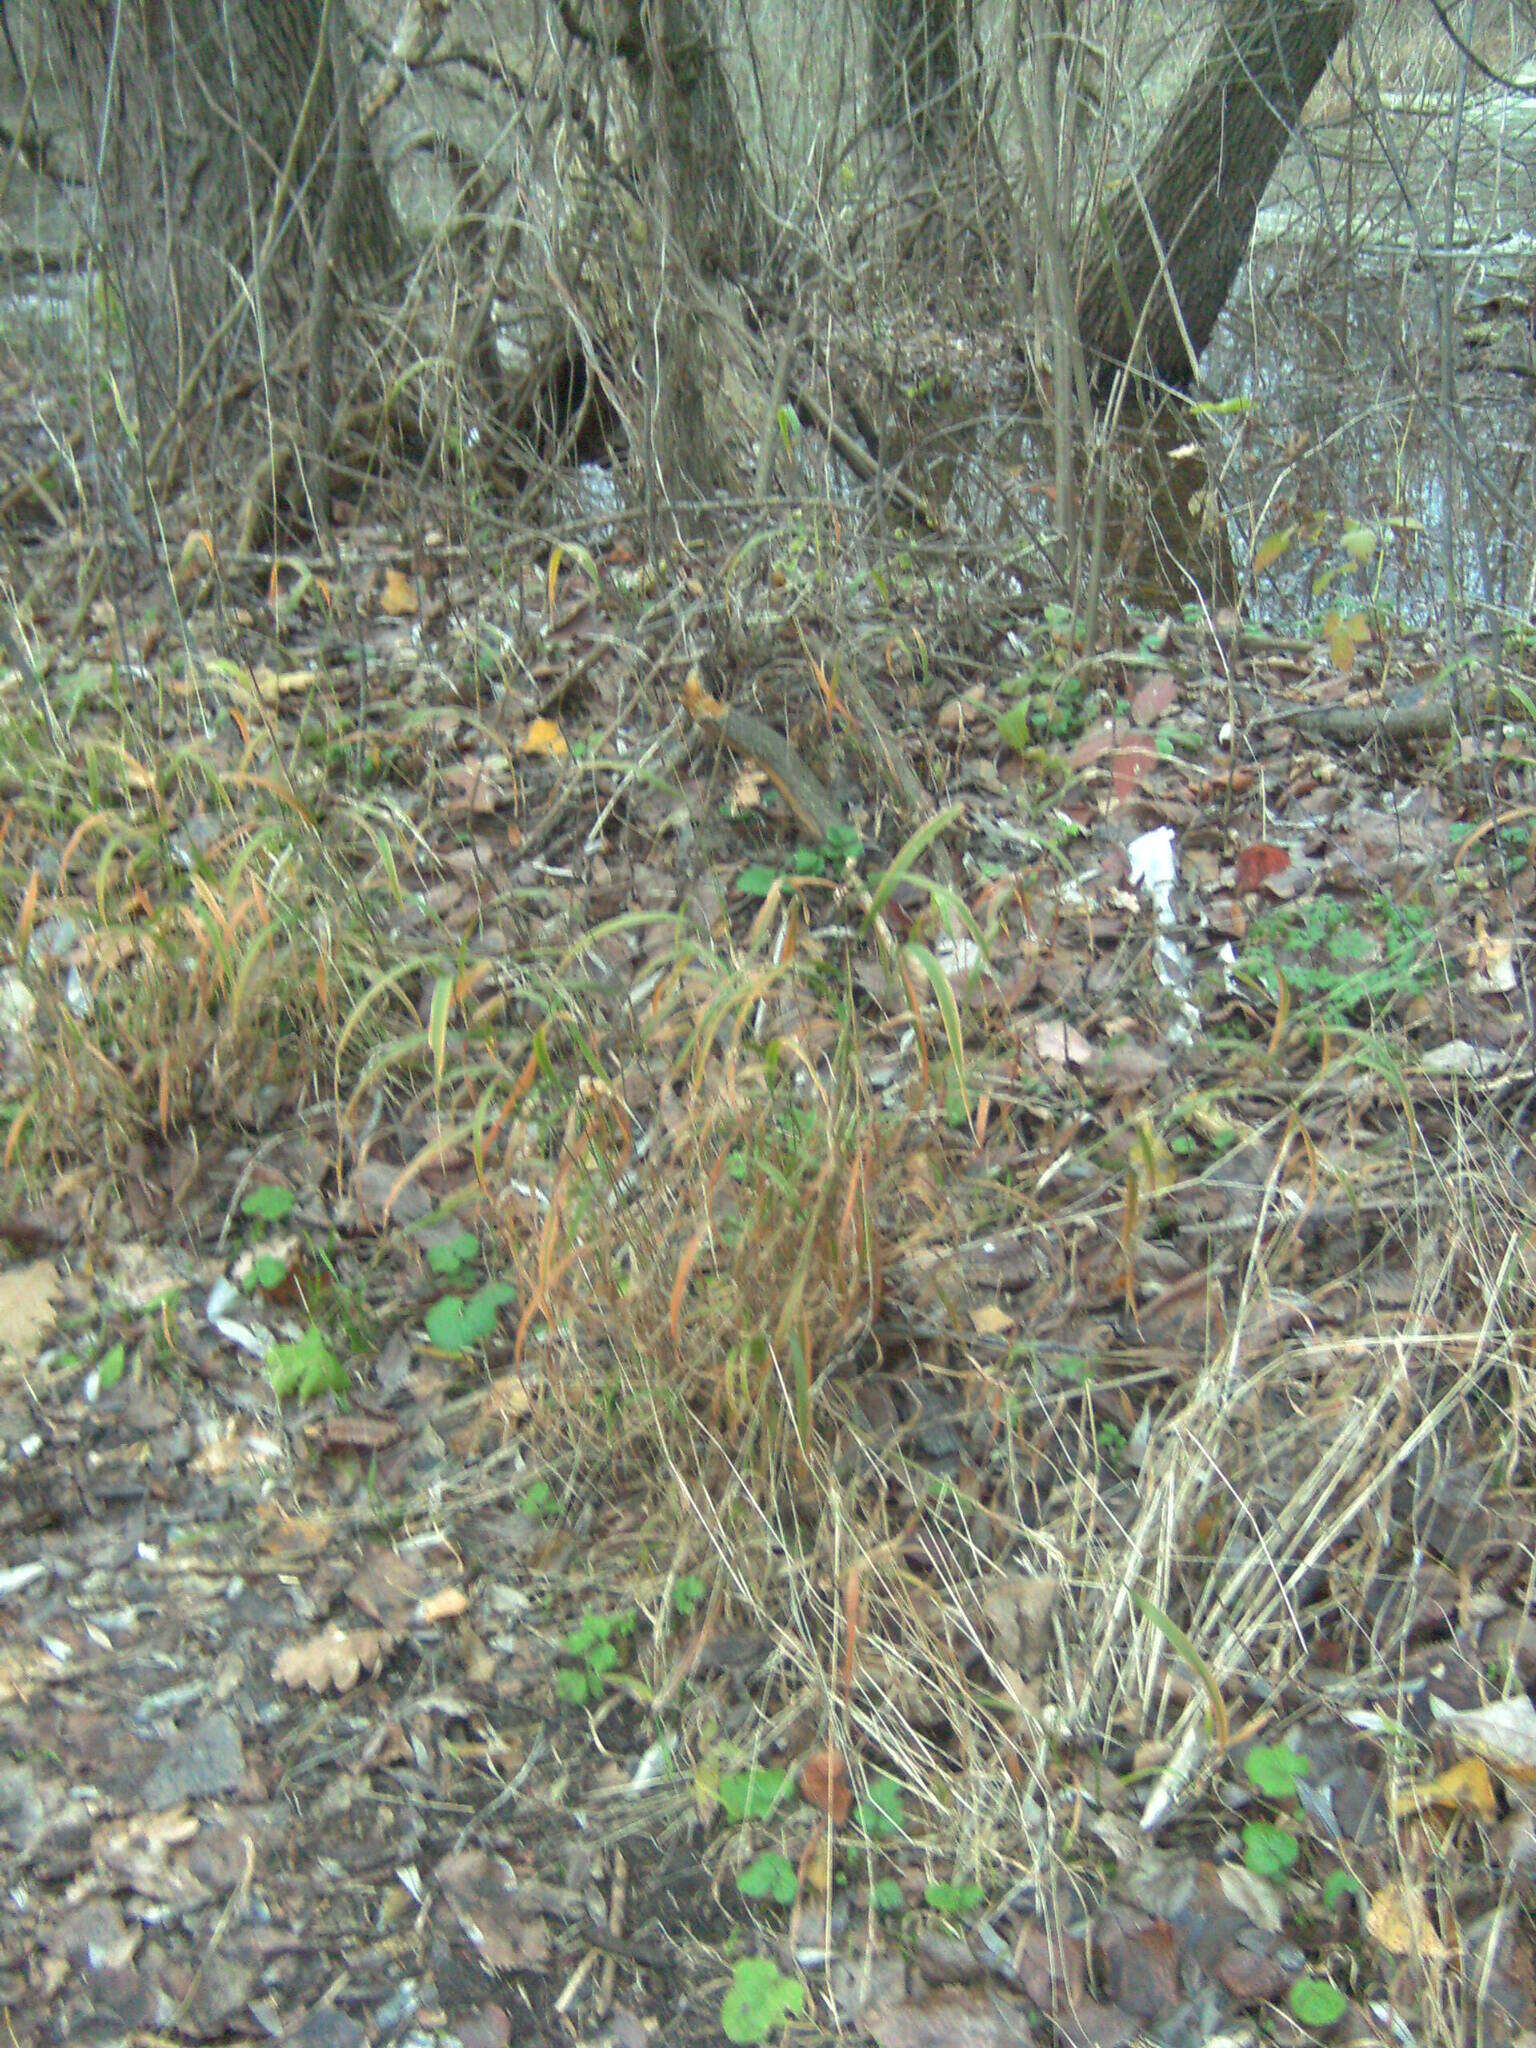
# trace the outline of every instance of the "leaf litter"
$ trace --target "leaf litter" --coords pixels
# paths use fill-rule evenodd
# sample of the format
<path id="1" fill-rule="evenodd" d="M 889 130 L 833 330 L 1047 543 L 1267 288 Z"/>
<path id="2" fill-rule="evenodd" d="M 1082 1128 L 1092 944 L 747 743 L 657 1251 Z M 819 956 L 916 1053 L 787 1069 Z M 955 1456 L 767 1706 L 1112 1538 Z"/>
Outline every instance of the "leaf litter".
<path id="1" fill-rule="evenodd" d="M 0 683 L 7 774 L 0 879 L 23 939 L 7 969 L 0 1455 L 0 1820 L 11 1876 L 0 1998 L 12 2021 L 190 2039 L 284 2035 L 330 2012 L 370 2040 L 627 2038 L 649 2018 L 670 2043 L 839 2025 L 875 2042 L 1189 2040 L 1426 2011 L 1451 1983 L 1490 2042 L 1536 2025 L 1528 1922 L 1507 1905 L 1532 1883 L 1529 1367 L 1530 835 L 1511 822 L 1530 750 L 1520 727 L 1340 740 L 1308 714 L 1378 702 L 1439 668 L 1429 640 L 1298 649 L 1224 618 L 1199 627 L 1125 614 L 1076 711 L 1064 690 L 1003 730 L 1010 658 L 1069 669 L 1041 605 L 979 561 L 861 582 L 850 518 L 844 584 L 641 585 L 620 548 L 534 553 L 497 588 L 451 550 L 407 578 L 366 528 L 282 616 L 246 587 L 238 675 L 215 606 L 189 613 L 198 689 L 162 643 L 171 732 L 117 731 L 110 641 L 132 604 L 55 650 L 113 827 L 103 855 L 16 677 Z M 873 768 L 835 678 L 870 673 L 911 779 Z M 337 653 L 326 605 L 345 596 L 376 641 Z M 685 714 L 700 669 L 719 730 Z M 827 796 L 846 829 L 806 840 Z"/>

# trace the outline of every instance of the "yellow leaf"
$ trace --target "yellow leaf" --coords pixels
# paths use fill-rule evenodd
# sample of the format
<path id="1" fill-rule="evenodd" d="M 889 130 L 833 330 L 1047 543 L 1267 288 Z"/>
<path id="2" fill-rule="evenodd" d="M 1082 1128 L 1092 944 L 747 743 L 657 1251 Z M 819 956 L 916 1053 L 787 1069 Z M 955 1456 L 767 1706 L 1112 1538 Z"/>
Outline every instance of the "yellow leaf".
<path id="1" fill-rule="evenodd" d="M 60 1285 L 58 1275 L 50 1262 L 41 1260 L 0 1272 L 0 1354 L 9 1353 L 22 1367 L 30 1364 L 53 1328 Z"/>
<path id="2" fill-rule="evenodd" d="M 562 545 L 557 544 L 551 551 L 547 574 L 547 597 L 549 614 L 552 622 L 554 616 L 558 575 L 565 551 Z"/>
<path id="3" fill-rule="evenodd" d="M 1295 526 L 1291 525 L 1279 532 L 1267 536 L 1255 550 L 1253 562 L 1254 574 L 1261 574 L 1282 557 L 1290 549 L 1295 537 Z"/>
<path id="4" fill-rule="evenodd" d="M 397 568 L 389 567 L 385 570 L 384 587 L 380 602 L 382 611 L 389 617 L 414 616 L 418 610 L 418 597 L 414 581 Z"/>
<path id="5" fill-rule="evenodd" d="M 971 1310 L 971 1319 L 976 1333 L 985 1336 L 1002 1336 L 1013 1328 L 1014 1319 L 997 1304 L 985 1304 Z"/>
<path id="6" fill-rule="evenodd" d="M 1393 1813 L 1398 1817 L 1415 1812 L 1424 1806 L 1441 1807 L 1469 1814 L 1491 1824 L 1497 1817 L 1497 1802 L 1493 1781 L 1486 1763 L 1480 1757 L 1468 1755 L 1425 1784 L 1408 1786 L 1393 1797 Z"/>
<path id="7" fill-rule="evenodd" d="M 538 718 L 531 723 L 524 734 L 520 743 L 521 752 L 528 755 L 550 755 L 562 758 L 568 750 L 566 741 L 557 723 L 552 719 Z"/>
<path id="8" fill-rule="evenodd" d="M 1370 560 L 1378 550 L 1378 537 L 1372 529 L 1363 525 L 1355 524 L 1345 528 L 1341 536 L 1341 546 L 1350 559 L 1357 564 L 1362 564 Z"/>
<path id="9" fill-rule="evenodd" d="M 217 566 L 216 548 L 211 535 L 201 528 L 189 531 L 183 543 L 173 581 L 179 594 L 190 581 L 205 574 Z"/>
<path id="10" fill-rule="evenodd" d="M 266 706 L 274 706 L 284 697 L 309 691 L 315 683 L 317 673 L 312 669 L 294 670 L 278 673 L 263 665 L 256 669 L 253 676 L 254 692 L 258 700 Z"/>
<path id="11" fill-rule="evenodd" d="M 1389 1886 L 1374 1894 L 1367 1911 L 1366 1928 L 1374 1940 L 1390 1954 L 1401 1957 L 1413 1956 L 1428 1961 L 1444 1960 L 1449 1953 L 1430 1919 L 1422 1895 L 1408 1886 Z"/>

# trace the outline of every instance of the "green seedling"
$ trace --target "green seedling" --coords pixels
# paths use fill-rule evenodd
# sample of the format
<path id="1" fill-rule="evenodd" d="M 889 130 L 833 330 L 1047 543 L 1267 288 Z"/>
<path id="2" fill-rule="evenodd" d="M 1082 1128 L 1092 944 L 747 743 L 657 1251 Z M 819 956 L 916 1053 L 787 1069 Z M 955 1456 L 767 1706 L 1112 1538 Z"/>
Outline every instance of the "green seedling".
<path id="1" fill-rule="evenodd" d="M 1344 1900 L 1352 1897 L 1365 1902 L 1368 1896 L 1365 1886 L 1352 1872 L 1344 1869 L 1337 1869 L 1329 1873 L 1322 1887 L 1322 1900 L 1325 1908 L 1335 1912 Z"/>
<path id="2" fill-rule="evenodd" d="M 1303 2026 L 1316 2031 L 1322 2031 L 1332 2027 L 1345 2015 L 1348 2003 L 1344 1994 L 1328 1980 L 1309 1976 L 1297 1978 L 1290 1988 L 1288 2001 L 1293 2017 Z"/>
<path id="3" fill-rule="evenodd" d="M 559 1504 L 553 1490 L 547 1481 L 541 1479 L 533 1483 L 525 1492 L 520 1503 L 522 1512 L 534 1519 L 546 1523 L 558 1520 L 560 1512 Z"/>
<path id="4" fill-rule="evenodd" d="M 126 1356 L 124 1344 L 118 1341 L 103 1355 L 97 1366 L 97 1384 L 99 1392 L 108 1392 L 122 1380 L 126 1366 Z"/>
<path id="5" fill-rule="evenodd" d="M 804 2009 L 804 1987 L 800 1982 L 784 1975 L 770 1958 L 754 1957 L 739 1961 L 734 1967 L 732 1984 L 721 2007 L 721 2029 L 732 2043 L 758 2044 Z"/>
<path id="6" fill-rule="evenodd" d="M 568 1705 L 587 1706 L 599 1697 L 623 1663 L 637 1619 L 634 1609 L 605 1614 L 589 1610 L 584 1613 L 576 1628 L 567 1634 L 562 1649 L 563 1663 L 555 1673 L 555 1694 Z"/>
<path id="7" fill-rule="evenodd" d="M 871 1842 L 889 1840 L 904 1831 L 906 1823 L 903 1794 L 900 1785 L 891 1777 L 879 1777 L 872 1781 L 864 1798 L 855 1806 L 852 1816 L 853 1824 L 862 1830 Z"/>
<path id="8" fill-rule="evenodd" d="M 296 1199 L 292 1190 L 276 1184 L 269 1184 L 250 1189 L 241 1203 L 241 1214 L 249 1220 L 267 1225 L 283 1222 L 291 1213 Z"/>
<path id="9" fill-rule="evenodd" d="M 1254 1875 L 1270 1879 L 1283 1879 L 1293 1867 L 1299 1854 L 1299 1844 L 1295 1836 L 1273 1823 L 1262 1821 L 1245 1823 L 1242 1833 L 1244 1864 Z"/>
<path id="10" fill-rule="evenodd" d="M 926 1885 L 924 1893 L 925 1902 L 936 1911 L 954 1919 L 965 1919 L 975 1913 L 985 1901 L 985 1890 L 977 1884 L 945 1881 L 933 1881 Z"/>
<path id="11" fill-rule="evenodd" d="M 1374 1013 L 1427 992 L 1434 982 L 1430 921 L 1424 909 L 1379 894 L 1355 907 L 1328 895 L 1318 896 L 1303 905 L 1285 905 L 1254 919 L 1241 958 L 1242 966 L 1271 998 L 1278 999 L 1282 983 L 1295 995 L 1314 998 L 1326 1021 L 1340 1025 L 1361 1009 Z"/>
<path id="12" fill-rule="evenodd" d="M 295 1397 L 303 1404 L 326 1393 L 344 1394 L 350 1382 L 350 1371 L 333 1353 L 322 1331 L 311 1323 L 298 1340 L 273 1344 L 267 1355 L 266 1375 L 278 1399 Z"/>
<path id="13" fill-rule="evenodd" d="M 265 1293 L 275 1292 L 283 1286 L 289 1277 L 290 1265 L 287 1257 L 272 1253 L 259 1253 L 254 1256 L 247 1277 L 247 1286 L 250 1291 L 259 1290 Z"/>
<path id="14" fill-rule="evenodd" d="M 728 1823 L 735 1825 L 766 1819 L 790 1785 L 790 1774 L 784 1769 L 754 1768 L 725 1774 L 718 1787 L 720 1805 Z"/>
<path id="15" fill-rule="evenodd" d="M 690 1618 L 704 1598 L 706 1590 L 703 1580 L 696 1575 L 688 1574 L 679 1578 L 672 1587 L 671 1599 L 674 1610 L 681 1620 Z"/>
<path id="16" fill-rule="evenodd" d="M 427 1262 L 430 1270 L 439 1277 L 451 1278 L 475 1262 L 479 1255 L 479 1242 L 475 1234 L 466 1230 L 445 1241 L 431 1245 L 427 1252 Z"/>
<path id="17" fill-rule="evenodd" d="M 450 1294 L 440 1297 L 429 1306 L 424 1320 L 428 1336 L 439 1349 L 456 1354 L 473 1350 L 488 1340 L 495 1331 L 501 1308 L 515 1298 L 515 1289 L 506 1283 L 489 1282 L 469 1297 Z"/>
<path id="18" fill-rule="evenodd" d="M 886 1877 L 875 1882 L 871 1887 L 869 1896 L 871 1906 L 877 1913 L 894 1914 L 904 1910 L 904 1897 L 899 1880 L 893 1877 Z"/>
<path id="19" fill-rule="evenodd" d="M 1286 1746 L 1258 1745 L 1247 1753 L 1244 1767 L 1247 1776 L 1256 1789 L 1268 1797 L 1277 1800 L 1293 1798 L 1296 1794 L 1298 1783 L 1310 1770 L 1310 1759 Z"/>
<path id="20" fill-rule="evenodd" d="M 842 875 L 849 863 L 857 863 L 863 852 L 862 840 L 851 827 L 835 826 L 819 845 L 803 845 L 797 848 L 787 869 L 777 868 L 761 863 L 748 864 L 737 876 L 737 888 L 741 893 L 755 897 L 766 897 L 776 882 Z"/>
<path id="21" fill-rule="evenodd" d="M 793 1905 L 798 1888 L 794 1867 L 781 1852 L 765 1851 L 757 1856 L 737 1877 L 738 1887 L 744 1896 L 756 1900 L 770 1900 L 781 1905 Z"/>

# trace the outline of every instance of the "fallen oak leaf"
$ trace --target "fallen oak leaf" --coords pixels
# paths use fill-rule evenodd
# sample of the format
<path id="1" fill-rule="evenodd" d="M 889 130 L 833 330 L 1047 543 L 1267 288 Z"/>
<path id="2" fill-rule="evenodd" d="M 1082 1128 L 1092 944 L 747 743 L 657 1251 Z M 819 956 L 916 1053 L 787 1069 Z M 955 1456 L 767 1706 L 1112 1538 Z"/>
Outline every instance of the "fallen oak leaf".
<path id="1" fill-rule="evenodd" d="M 557 722 L 547 717 L 533 719 L 519 743 L 521 753 L 536 756 L 546 755 L 558 758 L 565 756 L 568 751 L 567 742 Z"/>
<path id="2" fill-rule="evenodd" d="M 1430 1781 L 1406 1786 L 1394 1795 L 1392 1802 L 1393 1816 L 1399 1818 L 1415 1813 L 1426 1807 L 1437 1807 L 1468 1814 L 1490 1825 L 1498 1818 L 1498 1802 L 1490 1769 L 1481 1756 L 1471 1755 L 1462 1758 Z"/>
<path id="3" fill-rule="evenodd" d="M 1444 1961 L 1450 1953 L 1432 1922 L 1422 1895 L 1410 1886 L 1387 1886 L 1372 1897 L 1365 1916 L 1366 1930 L 1381 1947 L 1394 1956 L 1415 1957 L 1427 1961 Z"/>
<path id="4" fill-rule="evenodd" d="M 380 600 L 380 609 L 389 617 L 413 617 L 419 609 L 418 593 L 412 579 L 395 567 L 386 567 L 383 588 Z"/>
<path id="5" fill-rule="evenodd" d="M 304 1687 L 317 1694 L 333 1691 L 340 1695 L 354 1688 L 364 1673 L 374 1676 L 397 1639 L 393 1631 L 366 1629 L 346 1630 L 332 1626 L 280 1651 L 272 1666 L 272 1677 L 291 1691 Z"/>
<path id="6" fill-rule="evenodd" d="M 845 1821 L 852 1808 L 853 1800 L 845 1763 L 838 1753 L 830 1749 L 821 1749 L 808 1757 L 801 1770 L 799 1784 L 802 1797 L 811 1805 L 828 1816 L 839 1826 Z"/>

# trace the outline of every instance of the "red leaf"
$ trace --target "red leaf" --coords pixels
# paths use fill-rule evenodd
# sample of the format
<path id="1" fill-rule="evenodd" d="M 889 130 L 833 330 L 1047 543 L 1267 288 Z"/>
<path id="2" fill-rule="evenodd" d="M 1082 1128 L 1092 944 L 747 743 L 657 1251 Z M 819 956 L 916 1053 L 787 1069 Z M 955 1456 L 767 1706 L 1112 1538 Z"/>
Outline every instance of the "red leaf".
<path id="1" fill-rule="evenodd" d="M 1266 882 L 1285 871 L 1291 863 L 1287 847 L 1265 842 L 1259 842 L 1237 850 L 1235 863 L 1236 885 L 1240 892 L 1253 892 L 1262 888 Z"/>
<path id="2" fill-rule="evenodd" d="M 1148 679 L 1133 695 L 1130 706 L 1132 718 L 1141 726 L 1150 726 L 1175 704 L 1178 694 L 1178 687 L 1174 675 L 1161 670 Z"/>
<path id="3" fill-rule="evenodd" d="M 1159 759 L 1155 744 L 1149 735 L 1135 734 L 1130 736 L 1115 750 L 1112 767 L 1112 785 L 1114 796 L 1123 801 L 1131 796 L 1139 783 Z"/>

